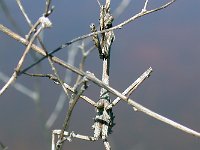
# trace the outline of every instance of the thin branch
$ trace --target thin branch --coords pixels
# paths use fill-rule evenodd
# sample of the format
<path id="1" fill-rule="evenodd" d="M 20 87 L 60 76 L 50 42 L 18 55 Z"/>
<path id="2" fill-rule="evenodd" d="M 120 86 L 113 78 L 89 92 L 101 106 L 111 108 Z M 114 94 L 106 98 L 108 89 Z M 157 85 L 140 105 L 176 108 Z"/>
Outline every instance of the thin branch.
<path id="1" fill-rule="evenodd" d="M 15 82 L 17 83 L 13 84 L 13 87 L 18 91 L 29 97 L 36 102 L 38 99 L 38 93 L 33 91 L 29 89 L 23 85 L 19 83 Z M 0 72 L 0 78 L 3 82 L 7 83 L 9 79 L 9 77 L 2 72 Z"/>
<path id="2" fill-rule="evenodd" d="M 116 90 L 107 85 L 106 85 L 103 83 L 93 75 L 85 73 L 74 67 L 70 65 L 65 63 L 61 60 L 55 57 L 52 57 L 52 60 L 65 67 L 71 70 L 76 73 L 81 74 L 79 75 L 85 76 L 96 84 L 106 89 L 110 92 L 119 97 L 123 100 L 127 102 L 138 110 L 150 116 L 168 124 L 185 132 L 193 135 L 197 137 L 200 137 L 200 133 L 197 132 L 184 126 L 177 123 L 158 114 L 148 109 L 128 98 Z M 174 2 L 176 1 L 174 0 L 164 5 L 163 6 L 153 10 L 144 12 L 141 14 L 137 15 L 137 16 L 130 19 L 116 27 L 99 32 L 98 33 L 100 33 L 106 32 L 110 30 L 117 29 L 130 22 L 146 14 L 148 14 L 162 9 L 165 8 Z M 79 37 L 71 41 L 66 45 L 65 44 L 60 47 L 61 49 L 74 42 L 82 39 L 93 35 L 97 33 L 90 33 L 92 34 L 85 35 L 81 37 Z M 41 54 L 47 57 L 43 50 L 34 45 L 30 46 Z M 18 41 L 20 39 L 22 43 L 28 45 L 29 42 L 23 38 L 19 37 L 21 36 L 16 36 L 18 37 Z M 1 25 L 0 24 L 0 29 L 4 32 L 8 31 L 10 30 L 2 30 L 3 29 L 8 29 Z M 9 32 L 8 35 L 11 35 Z M 57 51 L 58 51 L 58 49 L 54 50 Z"/>
<path id="3" fill-rule="evenodd" d="M 73 131 L 71 134 L 71 138 L 76 138 L 88 141 L 96 141 L 97 139 L 91 136 L 87 136 L 78 134 L 75 134 Z M 62 131 L 63 130 L 54 130 L 53 129 L 52 134 L 57 135 L 59 135 L 60 137 L 60 135 Z M 64 131 L 64 136 L 68 137 L 65 139 L 67 140 L 71 140 L 68 138 L 70 136 L 70 132 Z"/>
<path id="4" fill-rule="evenodd" d="M 128 97 L 132 94 L 143 81 L 150 76 L 151 71 L 152 73 L 152 69 L 151 67 L 145 71 L 138 79 L 125 90 L 122 94 Z M 120 98 L 118 97 L 114 100 L 113 100 L 112 104 L 105 109 L 109 109 L 117 104 L 120 100 Z"/>
<path id="5" fill-rule="evenodd" d="M 51 74 L 34 74 L 24 73 L 27 75 L 37 77 L 47 77 L 51 80 L 53 81 L 57 84 L 59 84 L 59 80 L 56 78 L 58 77 L 56 77 Z M 80 98 L 81 98 L 87 102 L 88 103 L 95 107 L 96 107 L 96 103 L 91 99 L 86 96 L 81 95 Z M 66 83 L 64 83 L 65 88 L 73 93 L 77 92 L 75 90 L 75 89 L 70 86 Z"/>
<path id="6" fill-rule="evenodd" d="M 103 83 L 93 75 L 86 73 L 85 73 L 81 71 L 77 68 L 66 63 L 60 59 L 54 56 L 52 58 L 53 61 L 66 68 L 69 69 L 75 73 L 76 73 L 82 76 L 85 76 L 90 80 L 99 86 L 103 87 L 109 90 L 109 92 L 110 92 L 124 100 L 129 102 L 130 104 L 131 99 L 128 100 L 128 98 L 119 92 L 112 88 L 108 86 Z M 133 103 L 131 102 L 133 106 L 134 107 L 140 111 L 140 110 L 144 111 L 147 109 L 149 111 L 145 112 L 143 112 L 151 116 L 153 114 L 155 115 L 151 117 L 153 117 L 172 126 L 181 130 L 185 132 L 193 135 L 197 137 L 200 137 L 200 133 L 197 132 L 193 130 L 183 126 L 184 125 L 180 125 L 177 123 L 174 124 L 171 120 L 159 115 L 154 112 L 152 114 L 152 111 L 135 102 Z M 7 34 L 12 37 L 13 37 L 19 41 L 23 44 L 28 45 L 29 42 L 25 39 L 16 34 L 7 28 L 0 24 L 0 29 Z M 36 51 L 41 54 L 41 55 L 46 56 L 46 55 L 42 49 L 33 44 L 31 45 L 32 49 Z M 158 118 L 156 117 L 159 116 Z M 144 107 L 145 109 L 143 109 Z M 143 107 L 140 107 L 141 106 Z"/>
<path id="7" fill-rule="evenodd" d="M 24 16 L 30 27 L 32 27 L 32 25 L 31 21 L 25 11 L 21 3 L 21 0 L 16 0 L 17 3 L 21 11 Z"/>
<path id="8" fill-rule="evenodd" d="M 31 29 L 28 35 L 29 38 L 30 32 L 31 34 L 34 29 L 35 31 L 35 29 L 40 22 L 40 20 L 38 20 L 38 22 L 34 25 L 32 25 L 32 24 L 22 5 L 20 0 L 17 0 L 18 5 L 27 22 L 29 26 L 30 28 L 31 26 Z M 64 91 L 67 96 L 68 94 L 68 93 L 63 84 L 62 80 L 61 80 L 57 70 L 55 67 L 51 58 L 51 56 L 48 56 L 48 60 L 52 70 L 57 78 L 60 82 L 60 84 L 61 84 Z M 46 0 L 45 19 L 46 17 L 47 16 L 51 14 L 49 13 L 53 13 L 49 10 L 50 8 L 50 6 L 51 0 Z M 47 56 L 48 54 L 48 53 L 46 49 L 44 44 L 43 43 L 40 37 L 38 35 L 37 38 L 39 42 L 46 54 Z"/>
<path id="9" fill-rule="evenodd" d="M 143 8 L 142 11 L 143 12 L 147 11 L 147 8 L 148 0 L 146 0 Z"/>
<path id="10" fill-rule="evenodd" d="M 154 118 L 170 125 L 178 129 L 183 131 L 184 132 L 192 135 L 196 137 L 200 138 L 200 133 L 182 125 L 171 120 L 154 112 L 143 106 L 129 98 L 125 96 L 113 88 L 105 84 L 100 80 L 97 78 L 92 74 L 88 72 L 86 73 L 79 71 L 77 68 L 66 65 L 65 66 L 70 68 L 67 68 L 73 71 L 73 72 L 77 72 L 79 74 L 83 76 L 86 76 L 88 80 L 92 81 L 93 82 L 99 86 L 104 88 L 121 99 L 125 101 L 133 107 L 135 107 L 137 110 L 142 112 Z"/>
<path id="11" fill-rule="evenodd" d="M 37 32 L 34 34 L 29 43 L 22 56 L 18 63 L 18 64 L 13 74 L 9 80 L 5 85 L 0 91 L 0 95 L 2 95 L 7 88 L 15 81 L 18 75 L 18 73 L 20 70 L 24 61 L 26 56 L 28 53 L 30 49 L 32 44 L 36 37 L 42 29 L 42 28 L 43 27 L 39 28 Z"/>
<path id="12" fill-rule="evenodd" d="M 78 101 L 79 98 L 83 93 L 86 89 L 87 88 L 86 81 L 87 83 L 87 79 L 85 76 L 82 81 L 81 80 L 80 84 L 83 83 L 83 84 L 80 89 L 76 94 L 73 94 L 69 102 L 69 107 L 64 121 L 63 128 L 60 135 L 59 139 L 56 146 L 59 149 L 61 149 L 63 143 L 64 131 L 68 130 L 70 120 L 73 110 L 75 106 Z M 76 88 L 76 90 L 79 85 L 78 83 L 75 88 Z"/>
<path id="13" fill-rule="evenodd" d="M 94 35 L 97 34 L 99 34 L 114 30 L 119 29 L 120 29 L 124 26 L 133 21 L 145 15 L 161 10 L 168 7 L 169 6 L 177 0 L 173 0 L 169 2 L 164 5 L 162 5 L 162 6 L 155 9 L 154 9 L 147 11 L 141 11 L 141 12 L 137 14 L 125 21 L 111 28 L 100 31 L 94 32 L 75 38 L 72 40 L 63 44 L 54 50 L 53 50 L 47 55 L 43 57 L 39 60 L 28 67 L 22 71 L 22 73 L 28 70 L 34 66 L 39 63 L 43 60 L 49 56 L 54 54 L 55 53 L 68 46 L 75 42 L 79 41 Z M 19 38 L 17 39 L 16 38 L 19 36 L 14 35 L 10 33 L 6 33 L 7 32 L 10 30 L 4 30 L 5 28 L 4 26 L 0 24 L 0 30 L 12 37 L 13 39 L 14 37 L 17 41 L 18 40 L 23 43 L 24 42 L 22 39 L 22 42 Z"/>
<path id="14" fill-rule="evenodd" d="M 85 62 L 90 53 L 94 50 L 95 47 L 93 46 L 88 50 L 86 52 L 85 47 L 85 46 L 83 42 L 81 43 L 83 44 L 78 47 L 81 49 L 82 54 L 82 58 L 79 65 L 79 68 L 82 72 L 84 69 Z M 80 82 L 81 77 L 79 74 L 78 76 L 75 83 L 76 85 L 79 81 Z"/>
<path id="15" fill-rule="evenodd" d="M 137 109 L 137 110 L 142 112 L 156 119 L 161 121 L 174 127 L 185 132 L 186 133 L 190 134 L 199 138 L 200 138 L 200 133 L 197 132 L 176 122 L 171 120 L 152 111 L 136 102 L 129 98 L 125 96 L 113 88 L 103 83 L 92 74 L 88 74 L 87 78 L 93 82 L 101 87 L 105 88 L 106 89 L 113 94 L 119 97 L 133 107 Z"/>
<path id="16" fill-rule="evenodd" d="M 113 15 L 115 18 L 121 15 L 124 11 L 129 5 L 129 2 L 130 4 L 131 0 L 122 0 L 118 7 L 117 7 L 113 13 Z"/>
<path id="17" fill-rule="evenodd" d="M 54 109 L 48 119 L 47 118 L 46 124 L 45 124 L 47 128 L 50 128 L 54 123 L 58 117 L 60 113 L 63 108 L 64 104 L 66 100 L 66 93 L 63 91 L 62 90 L 60 94 L 57 102 Z M 73 44 L 72 44 L 70 49 L 68 50 L 68 54 L 67 63 L 72 64 L 70 65 L 74 65 L 75 61 L 75 57 L 77 54 L 78 50 L 77 43 Z M 66 88 L 66 83 L 69 84 L 71 83 L 72 76 L 72 72 L 70 70 L 66 69 L 64 80 L 63 82 L 65 82 L 64 84 Z M 68 87 L 67 89 L 69 90 Z"/>
<path id="18" fill-rule="evenodd" d="M 42 24 L 41 25 L 38 29 L 34 34 L 30 40 L 30 41 L 25 50 L 20 60 L 19 61 L 17 66 L 13 74 L 9 80 L 5 85 L 0 91 L 0 95 L 2 95 L 7 88 L 14 82 L 19 74 L 21 68 L 26 56 L 28 53 L 30 49 L 33 42 L 37 36 L 44 28 L 48 28 L 52 25 L 49 19 L 45 17 L 40 17 L 36 23 L 33 27 L 30 31 L 34 32 L 34 28 L 40 25 L 38 24 Z M 31 32 L 29 32 L 29 35 L 28 33 L 27 39 L 29 39 L 30 38 Z"/>

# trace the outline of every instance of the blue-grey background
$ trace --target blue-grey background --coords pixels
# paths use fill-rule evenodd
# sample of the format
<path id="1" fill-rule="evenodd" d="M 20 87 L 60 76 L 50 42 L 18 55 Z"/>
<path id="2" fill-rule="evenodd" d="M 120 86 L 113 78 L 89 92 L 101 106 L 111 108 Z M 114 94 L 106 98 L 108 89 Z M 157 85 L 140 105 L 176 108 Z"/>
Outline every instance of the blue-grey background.
<path id="1" fill-rule="evenodd" d="M 111 67 L 111 86 L 120 91 L 124 90 L 134 81 L 147 69 L 151 66 L 153 69 L 153 73 L 136 91 L 131 97 L 139 103 L 150 109 L 200 132 L 200 120 L 199 116 L 200 100 L 200 71 L 199 67 L 200 61 L 200 22 L 199 17 L 200 9 L 200 1 L 196 0 L 177 0 L 177 2 L 163 10 L 143 17 L 125 26 L 123 29 L 115 31 L 116 39 L 112 46 Z M 11 149 L 20 150 L 39 150 L 50 149 L 51 141 L 50 136 L 51 130 L 61 128 L 65 115 L 68 104 L 66 101 L 64 108 L 57 121 L 50 130 L 44 131 L 44 125 L 50 114 L 53 110 L 62 89 L 47 79 L 38 79 L 41 85 L 41 100 L 40 104 L 36 104 L 28 97 L 18 92 L 12 87 L 7 90 L 0 98 L 0 140 Z M 199 150 L 200 144 L 200 140 L 194 137 L 158 121 L 140 112 L 134 112 L 132 108 L 124 102 L 120 102 L 113 110 L 116 117 L 114 131 L 109 140 L 113 149 L 118 150 L 124 149 L 129 150 L 193 150 Z M 45 44 L 49 51 L 74 38 L 90 32 L 89 25 L 93 22 L 98 24 L 99 7 L 96 0 L 53 1 L 52 2 L 56 9 L 50 17 L 54 27 L 48 30 L 45 30 L 44 37 Z M 10 77 L 25 47 L 0 31 L 0 71 L 6 73 Z M 75 108 L 69 129 L 81 134 L 90 135 L 94 134 L 91 128 L 95 114 L 94 108 L 85 102 L 80 100 Z M 4 0 L 9 10 L 10 14 L 17 23 L 24 36 L 30 30 L 14 0 Z M 45 1 L 27 1 L 22 1 L 27 13 L 34 24 L 44 11 Z M 132 0 L 128 7 L 121 16 L 115 19 L 114 26 L 127 19 L 141 10 L 145 0 Z M 90 142 L 74 139 L 73 142 L 65 144 L 65 149 L 104 149 L 102 142 Z M 101 78 L 101 62 L 98 57 L 98 52 L 94 51 L 87 59 L 85 69 L 94 73 L 99 78 Z M 8 14 L 1 7 L 0 12 L 0 23 L 19 33 L 17 27 L 12 24 L 8 18 Z M 36 79 L 22 75 L 16 80 L 32 90 Z M 86 93 L 89 97 L 97 100 L 99 96 L 99 87 L 91 83 L 89 89 Z M 166 2 L 166 0 L 150 0 L 148 9 L 154 8 Z M 41 73 L 52 73 L 47 61 L 41 62 Z M 67 47 L 54 55 L 66 60 L 67 58 Z M 111 10 L 114 10 L 122 0 L 112 0 Z M 33 61 L 29 55 L 23 68 Z M 64 69 L 56 65 L 63 77 Z M 76 58 L 77 60 L 76 65 L 77 67 L 80 57 L 80 51 Z M 0 88 L 5 84 L 0 80 Z"/>

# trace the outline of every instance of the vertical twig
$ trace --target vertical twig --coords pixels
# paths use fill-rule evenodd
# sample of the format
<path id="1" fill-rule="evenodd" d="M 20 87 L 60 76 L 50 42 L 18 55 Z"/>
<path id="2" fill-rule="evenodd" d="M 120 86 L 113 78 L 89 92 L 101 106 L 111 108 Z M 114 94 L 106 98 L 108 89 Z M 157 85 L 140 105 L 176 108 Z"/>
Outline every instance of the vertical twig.
<path id="1" fill-rule="evenodd" d="M 87 78 L 85 77 L 83 77 L 82 81 L 79 83 L 75 85 L 75 89 L 77 90 L 78 86 L 83 83 L 83 84 L 78 92 L 74 94 L 72 94 L 72 96 L 69 102 L 69 106 L 64 122 L 62 130 L 60 134 L 59 140 L 58 140 L 56 145 L 56 149 L 60 150 L 62 147 L 63 143 L 64 131 L 67 130 L 68 130 L 70 120 L 73 110 L 75 106 L 78 101 L 79 97 L 82 95 L 85 90 L 86 90 L 87 86 L 86 81 L 87 83 Z"/>
<path id="2" fill-rule="evenodd" d="M 101 88 L 100 93 L 100 98 L 98 102 L 97 103 L 97 114 L 95 118 L 95 122 L 93 126 L 94 130 L 94 138 L 99 139 L 97 138 L 101 138 L 104 142 L 104 145 L 106 149 L 106 150 L 110 150 L 111 148 L 109 143 L 107 140 L 108 134 L 111 133 L 111 129 L 113 125 L 113 116 L 111 108 L 106 110 L 105 108 L 110 105 L 111 102 L 109 93 L 107 89 L 103 88 Z M 100 57 L 103 61 L 102 76 L 102 82 L 107 85 L 109 85 L 110 65 L 110 52 L 112 43 L 114 39 L 114 35 L 113 31 L 107 31 L 109 32 L 102 33 L 101 35 L 102 37 L 100 42 L 98 36 L 99 35 L 95 34 L 94 33 L 93 40 L 94 42 L 96 47 L 98 48 Z M 113 17 L 110 13 L 110 0 L 106 0 L 106 1 L 105 5 L 101 5 L 99 2 L 100 8 L 100 31 L 111 28 L 112 27 Z M 91 25 L 91 31 L 93 32 L 97 31 L 94 25 Z"/>
<path id="3" fill-rule="evenodd" d="M 45 124 L 47 128 L 49 128 L 53 125 L 57 118 L 64 105 L 64 104 L 66 97 L 66 93 L 62 91 L 61 92 L 56 105 L 53 111 L 50 116 L 46 122 L 46 124 Z M 68 51 L 68 54 L 67 63 L 74 66 L 75 60 L 76 54 L 77 56 L 78 48 L 76 43 L 75 43 L 73 44 L 72 45 Z M 64 82 L 68 84 L 72 83 L 71 82 L 72 77 L 72 73 L 71 71 L 67 69 L 65 73 Z"/>

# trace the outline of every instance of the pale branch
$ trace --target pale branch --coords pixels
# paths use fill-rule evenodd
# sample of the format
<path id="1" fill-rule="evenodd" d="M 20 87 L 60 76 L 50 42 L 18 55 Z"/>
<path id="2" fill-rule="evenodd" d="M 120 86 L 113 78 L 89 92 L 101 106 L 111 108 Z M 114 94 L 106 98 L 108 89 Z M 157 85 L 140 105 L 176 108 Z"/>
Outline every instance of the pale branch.
<path id="1" fill-rule="evenodd" d="M 123 100 L 128 102 L 134 107 L 140 111 L 140 110 L 146 114 L 151 116 L 159 120 L 168 124 L 185 132 L 193 135 L 197 137 L 200 137 L 200 133 L 197 132 L 184 126 L 177 123 L 172 123 L 174 122 L 148 109 L 137 103 L 133 101 L 133 103 L 132 104 L 131 99 L 129 99 L 125 96 L 116 90 L 105 84 L 100 80 L 95 77 L 95 76 L 84 72 L 73 66 L 66 63 L 60 59 L 54 56 L 53 55 L 52 60 L 65 68 L 67 68 L 71 70 L 73 72 L 78 74 L 82 76 L 85 76 L 90 80 L 99 86 L 105 88 L 118 97 L 119 97 Z M 2 25 L 0 25 L 0 29 L 7 34 L 12 37 L 13 37 L 25 45 L 28 45 L 29 42 L 23 38 L 11 31 L 7 28 Z M 41 55 L 46 56 L 46 55 L 42 49 L 37 46 L 33 44 L 31 45 L 32 49 L 36 51 L 41 54 Z M 159 116 L 158 118 L 156 117 Z M 147 109 L 147 111 L 145 110 Z M 152 115 L 153 113 L 153 116 Z"/>
<path id="2" fill-rule="evenodd" d="M 26 56 L 31 48 L 31 46 L 37 36 L 44 28 L 48 28 L 52 25 L 49 19 L 45 17 L 40 17 L 36 23 L 34 27 L 35 27 L 39 26 L 38 30 L 35 32 L 34 30 L 34 34 L 31 39 L 30 37 L 31 33 L 30 31 L 27 38 L 28 39 L 30 39 L 30 41 L 27 46 L 22 55 L 22 57 L 21 57 L 13 74 L 9 80 L 0 91 L 0 95 L 2 95 L 7 88 L 14 82 L 19 74 L 21 68 L 24 61 L 26 57 Z M 30 30 L 33 31 L 33 28 Z"/>
<path id="3" fill-rule="evenodd" d="M 59 84 L 60 84 L 59 81 L 56 76 L 55 76 L 51 74 L 36 74 L 24 73 L 24 74 L 34 77 L 46 77 L 53 81 L 54 83 Z M 91 99 L 86 96 L 82 95 L 80 95 L 80 98 L 84 100 L 88 103 L 95 107 L 97 106 L 96 103 L 97 102 L 95 102 Z M 71 92 L 74 93 L 76 92 L 74 88 L 73 88 L 63 81 L 64 83 L 65 88 Z"/>
<path id="4" fill-rule="evenodd" d="M 45 126 L 49 129 L 54 123 L 58 117 L 60 113 L 63 108 L 66 101 L 66 93 L 63 91 L 61 91 L 61 92 L 58 99 L 54 109 L 47 120 Z M 75 61 L 75 58 L 77 54 L 78 50 L 77 44 L 79 43 L 75 43 L 73 44 L 72 44 L 67 53 L 68 53 L 67 63 L 72 64 L 70 65 L 74 65 Z M 72 72 L 70 70 L 66 69 L 63 82 L 68 83 L 66 84 L 70 84 L 72 80 Z"/>
<path id="5" fill-rule="evenodd" d="M 142 112 L 156 119 L 161 121 L 174 127 L 187 133 L 197 137 L 200 138 L 200 133 L 197 132 L 176 122 L 169 119 L 152 111 L 136 102 L 129 98 L 125 96 L 113 88 L 103 83 L 92 74 L 88 74 L 87 78 L 91 81 L 100 86 L 106 89 L 113 94 L 117 96 L 121 99 L 123 100 L 133 107 L 137 109 L 137 110 Z"/>
<path id="6" fill-rule="evenodd" d="M 73 131 L 71 132 L 64 131 L 63 135 L 64 133 L 63 141 L 68 140 L 70 143 L 72 140 L 72 138 L 75 138 L 88 141 L 96 141 L 97 139 L 91 136 L 87 136 L 78 134 L 75 134 Z M 52 149 L 50 150 L 56 150 L 56 137 L 54 136 L 58 136 L 59 137 L 62 131 L 63 130 L 53 130 L 52 133 Z"/>
<path id="7" fill-rule="evenodd" d="M 17 0 L 18 5 L 27 22 L 29 26 L 31 29 L 28 34 L 27 36 L 30 37 L 30 34 L 34 32 L 34 31 L 41 22 L 40 18 L 35 25 L 32 25 L 32 24 L 22 5 L 21 2 L 21 0 Z M 61 80 L 57 70 L 55 67 L 51 58 L 51 56 L 48 56 L 48 60 L 52 70 L 57 78 L 60 82 L 60 84 L 61 84 L 64 91 L 67 96 L 68 94 L 68 92 L 63 84 L 62 80 Z M 47 0 L 46 2 L 46 6 L 45 13 L 43 18 L 45 18 L 51 14 L 53 10 L 54 9 L 50 10 L 49 11 L 50 7 L 51 0 Z M 42 48 L 46 54 L 47 56 L 48 54 L 48 53 L 46 49 L 44 44 L 39 36 L 37 36 L 37 38 L 39 42 L 42 47 Z"/>
<path id="8" fill-rule="evenodd" d="M 110 92 L 119 97 L 123 100 L 127 102 L 138 110 L 143 112 L 148 115 L 159 120 L 168 124 L 185 132 L 193 135 L 197 137 L 200 137 L 200 133 L 197 132 L 184 126 L 177 123 L 158 114 L 146 108 L 130 99 L 125 96 L 116 90 L 109 86 L 103 83 L 93 75 L 85 73 L 74 67 L 57 58 L 58 57 L 52 57 L 52 60 L 57 63 L 61 65 L 66 68 L 67 68 L 80 75 L 85 76 L 90 80 L 96 84 L 106 89 Z M 91 33 L 87 35 L 82 36 L 75 39 L 66 44 L 63 45 L 57 49 L 52 53 L 54 53 L 60 49 L 61 49 L 72 43 L 82 39 L 86 38 L 95 34 L 97 34 L 120 28 L 121 27 L 126 24 L 144 15 L 160 10 L 167 7 L 174 2 L 176 1 L 174 0 L 164 5 L 163 6 L 153 10 L 144 12 L 137 16 L 132 18 L 121 24 L 117 27 L 110 28 L 100 32 L 95 33 Z M 6 33 L 10 36 L 16 39 L 22 43 L 26 45 L 28 45 L 29 42 L 23 38 L 16 34 L 11 34 L 14 32 L 9 32 L 10 30 L 6 28 L 2 25 L 0 25 L 0 30 Z M 45 58 L 47 57 L 43 50 L 35 45 L 33 43 L 31 46 L 32 50 L 33 49 L 44 56 L 46 56 Z"/>
<path id="9" fill-rule="evenodd" d="M 25 11 L 22 5 L 21 0 L 16 0 L 17 3 L 21 11 L 24 16 L 30 27 L 32 27 L 32 25 L 31 21 Z"/>
<path id="10" fill-rule="evenodd" d="M 177 0 L 173 0 L 169 2 L 164 5 L 162 5 L 162 6 L 155 9 L 153 9 L 148 11 L 142 12 L 142 11 L 139 13 L 135 15 L 123 22 L 119 24 L 108 29 L 107 29 L 100 31 L 94 32 L 80 36 L 80 37 L 75 38 L 72 40 L 62 45 L 58 48 L 52 51 L 52 53 L 54 53 L 60 50 L 61 47 L 61 49 L 64 48 L 69 45 L 73 43 L 84 39 L 94 35 L 97 34 L 99 34 L 114 30 L 119 29 L 123 28 L 122 27 L 122 26 L 126 25 L 131 22 L 145 15 L 161 10 L 168 7 L 169 6 Z"/>
<path id="11" fill-rule="evenodd" d="M 62 130 L 56 145 L 57 149 L 61 149 L 63 143 L 64 131 L 68 130 L 69 126 L 70 119 L 75 106 L 79 99 L 79 98 L 87 88 L 87 81 L 88 81 L 86 77 L 83 77 L 82 81 L 79 81 L 81 82 L 75 85 L 75 90 L 77 91 L 74 95 L 73 93 L 72 96 L 69 102 L 69 106 L 64 122 Z M 80 84 L 82 84 L 83 82 L 83 84 L 80 88 L 79 90 L 77 89 Z"/>
<path id="12" fill-rule="evenodd" d="M 23 85 L 19 83 L 15 82 L 17 83 L 13 84 L 13 86 L 16 90 L 29 97 L 35 102 L 38 100 L 38 93 L 33 91 L 30 89 L 29 89 Z M 6 83 L 7 81 L 8 83 L 9 77 L 2 72 L 0 72 L 0 80 L 1 80 Z"/>
<path id="13" fill-rule="evenodd" d="M 34 34 L 29 43 L 22 56 L 18 63 L 18 64 L 13 74 L 9 80 L 0 91 L 0 95 L 2 95 L 7 88 L 15 81 L 18 75 L 18 73 L 20 70 L 25 59 L 25 58 L 29 51 L 33 42 L 35 40 L 37 33 L 38 35 L 41 30 L 42 30 L 42 26 L 41 28 L 39 28 L 35 34 Z"/>
<path id="14" fill-rule="evenodd" d="M 143 81 L 150 76 L 151 71 L 152 73 L 152 69 L 151 67 L 145 71 L 138 79 L 125 90 L 122 94 L 128 97 L 132 94 Z M 111 105 L 110 105 L 105 109 L 109 109 L 116 105 L 120 100 L 120 99 L 118 96 L 116 99 L 112 101 Z"/>
<path id="15" fill-rule="evenodd" d="M 142 11 L 143 12 L 147 11 L 147 8 L 148 0 L 146 0 L 143 8 Z"/>
<path id="16" fill-rule="evenodd" d="M 97 34 L 101 34 L 106 32 L 111 31 L 118 29 L 120 29 L 125 25 L 145 15 L 161 10 L 169 6 L 177 0 L 173 0 L 169 2 L 164 5 L 162 5 L 162 6 L 155 9 L 154 9 L 147 11 L 141 11 L 141 12 L 137 14 L 125 21 L 115 26 L 108 29 L 107 29 L 100 31 L 94 32 L 84 35 L 81 36 L 73 39 L 70 41 L 63 44 L 43 57 L 35 63 L 31 65 L 25 69 L 26 71 L 34 66 L 43 60 L 49 56 L 47 55 L 51 55 L 72 44 L 73 43 L 84 39 L 94 35 Z M 7 32 L 11 30 L 7 30 L 7 28 L 5 28 L 1 23 L 0 25 L 0 30 L 5 33 L 12 37 L 13 38 L 21 42 L 25 42 L 25 41 L 21 39 L 20 41 L 19 36 L 14 35 L 11 33 L 9 33 Z M 19 39 L 16 39 L 17 38 Z"/>
<path id="17" fill-rule="evenodd" d="M 121 15 L 124 11 L 129 5 L 129 3 L 132 1 L 130 0 L 122 0 L 118 7 L 114 10 L 113 15 L 115 18 Z"/>
<path id="18" fill-rule="evenodd" d="M 68 140 L 71 141 L 71 138 L 77 138 L 88 141 L 96 141 L 97 139 L 91 136 L 87 136 L 78 134 L 75 134 L 73 131 L 71 132 L 64 131 L 64 136 L 66 136 L 66 139 L 64 140 Z M 58 135 L 60 135 L 62 130 L 54 130 L 53 129 L 52 134 L 60 136 Z M 71 136 L 70 138 L 68 137 Z"/>
<path id="19" fill-rule="evenodd" d="M 85 62 L 90 53 L 94 50 L 95 46 L 93 46 L 89 49 L 86 51 L 85 48 L 84 42 L 81 42 L 83 43 L 79 46 L 77 47 L 81 50 L 82 56 L 82 58 L 79 64 L 79 68 L 82 72 L 84 69 Z M 75 83 L 76 84 L 80 81 L 81 77 L 79 74 L 78 76 Z"/>

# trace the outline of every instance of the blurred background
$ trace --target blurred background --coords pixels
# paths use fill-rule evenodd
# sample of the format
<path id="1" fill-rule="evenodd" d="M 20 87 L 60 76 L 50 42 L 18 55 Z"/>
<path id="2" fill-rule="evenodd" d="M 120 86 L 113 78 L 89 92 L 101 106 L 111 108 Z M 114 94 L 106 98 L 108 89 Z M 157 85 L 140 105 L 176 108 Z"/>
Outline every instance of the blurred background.
<path id="1" fill-rule="evenodd" d="M 151 66 L 153 69 L 153 73 L 131 96 L 135 101 L 152 110 L 197 131 L 200 131 L 200 121 L 199 117 L 200 99 L 200 71 L 199 67 L 200 63 L 200 21 L 199 17 L 200 9 L 200 1 L 196 0 L 178 0 L 168 8 L 140 18 L 120 29 L 115 31 L 116 40 L 112 45 L 110 82 L 111 86 L 122 92 L 133 82 L 147 69 Z M 0 98 L 0 142 L 10 149 L 21 150 L 39 150 L 50 149 L 51 145 L 51 131 L 54 129 L 61 129 L 68 105 L 68 99 L 64 101 L 62 110 L 54 124 L 47 126 L 47 122 L 56 105 L 61 93 L 62 88 L 46 78 L 36 78 L 23 75 L 18 78 L 16 82 L 24 86 L 34 93 L 38 90 L 40 95 L 38 99 L 33 100 L 30 95 L 26 95 L 20 92 L 14 87 L 10 87 Z M 113 129 L 114 133 L 110 135 L 109 140 L 113 149 L 118 150 L 124 149 L 129 150 L 199 150 L 200 144 L 200 139 L 187 134 L 152 118 L 140 112 L 134 112 L 132 108 L 126 103 L 122 101 L 113 109 L 116 124 Z M 74 38 L 91 32 L 89 26 L 92 22 L 98 25 L 99 13 L 99 7 L 96 0 L 72 1 L 53 1 L 51 2 L 55 7 L 54 12 L 49 16 L 54 26 L 50 29 L 46 29 L 43 34 L 44 43 L 49 51 L 53 50 L 62 44 Z M 10 77 L 25 48 L 23 45 L 1 32 L 0 33 L 0 72 Z M 28 33 L 29 28 L 15 0 L 0 0 L 0 23 L 24 37 Z M 70 124 L 70 130 L 80 134 L 89 135 L 93 135 L 93 131 L 91 128 L 95 115 L 95 111 L 93 107 L 81 99 L 76 106 Z M 143 7 L 145 0 L 112 0 L 111 11 L 116 17 L 113 25 L 117 25 L 140 11 Z M 22 0 L 23 5 L 33 24 L 44 13 L 45 1 L 28 1 Z M 72 143 L 66 142 L 63 149 L 69 149 L 73 150 L 84 149 L 93 149 L 100 150 L 104 149 L 102 141 L 90 142 L 73 139 Z M 87 58 L 84 71 L 88 70 L 96 75 L 96 77 L 101 78 L 102 65 L 96 49 Z M 72 57 L 68 51 L 76 51 L 74 65 L 78 67 L 81 57 L 81 50 L 76 47 L 83 42 L 79 42 L 58 52 L 54 55 L 66 61 Z M 100 88 L 92 83 L 90 85 L 85 94 L 96 101 L 98 100 Z M 30 70 L 33 73 L 52 73 L 47 60 L 45 60 L 37 67 Z M 167 2 L 166 0 L 149 0 L 148 9 L 153 9 Z M 118 17 L 117 7 L 124 1 L 125 9 Z M 23 68 L 35 61 L 30 54 L 26 59 Z M 54 65 L 58 68 L 60 74 L 63 79 L 66 70 L 58 65 Z M 86 49 L 92 47 L 91 37 L 85 41 Z M 72 86 L 76 76 L 72 73 L 71 81 L 67 80 Z M 6 84 L 1 80 L 0 87 Z"/>

